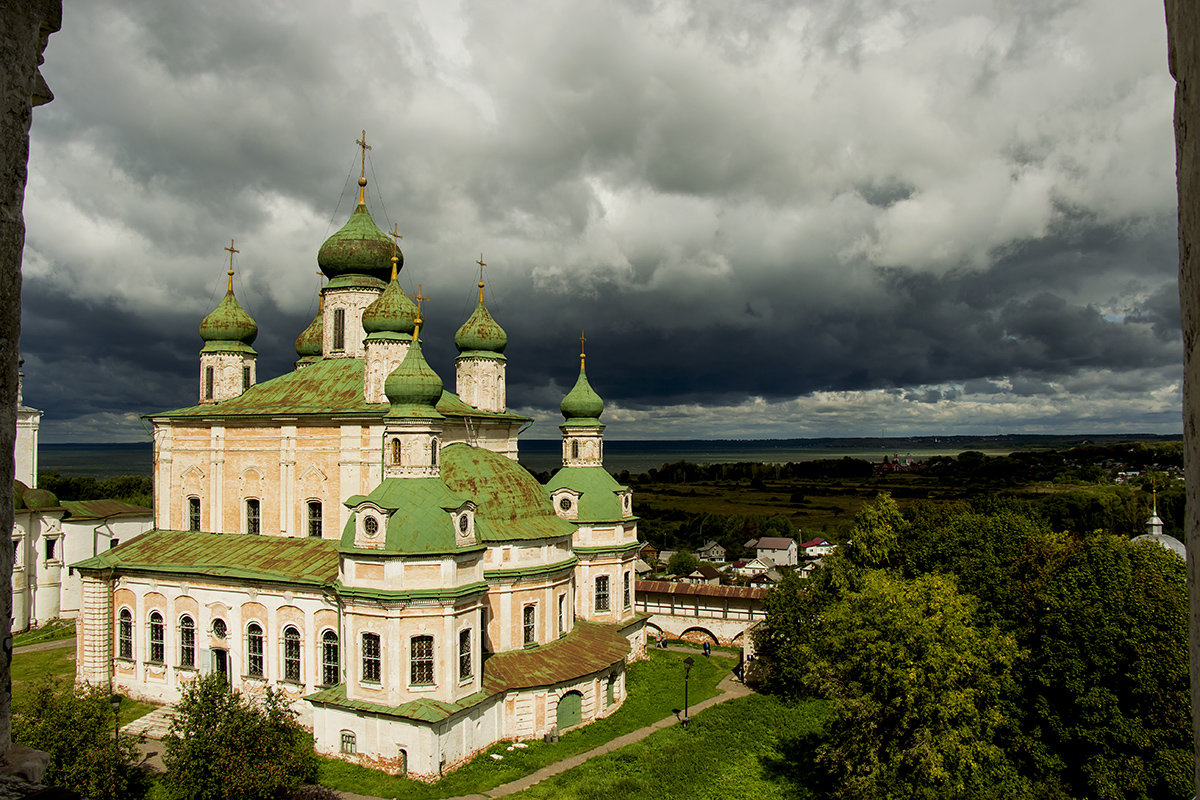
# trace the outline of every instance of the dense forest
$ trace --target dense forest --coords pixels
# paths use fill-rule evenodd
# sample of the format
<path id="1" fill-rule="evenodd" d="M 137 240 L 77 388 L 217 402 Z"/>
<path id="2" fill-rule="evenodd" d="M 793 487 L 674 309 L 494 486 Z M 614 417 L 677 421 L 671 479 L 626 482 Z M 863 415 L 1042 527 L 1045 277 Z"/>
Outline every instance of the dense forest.
<path id="1" fill-rule="evenodd" d="M 61 501 L 108 499 L 120 500 L 148 508 L 153 506 L 153 482 L 149 476 L 130 475 L 101 479 L 89 476 L 63 475 L 56 471 L 38 474 L 38 487 L 50 491 Z"/>
<path id="2" fill-rule="evenodd" d="M 916 504 L 904 514 L 890 497 L 884 496 L 860 510 L 847 540 L 807 582 L 789 573 L 767 598 L 767 619 L 754 638 L 760 652 L 751 672 L 763 689 L 789 699 L 818 698 L 829 704 L 825 732 L 790 744 L 799 781 L 827 798 L 1132 798 L 1185 798 L 1191 794 L 1192 748 L 1188 670 L 1186 566 L 1165 548 L 1098 531 L 1059 531 L 1028 507 L 987 498 L 978 503 Z"/>

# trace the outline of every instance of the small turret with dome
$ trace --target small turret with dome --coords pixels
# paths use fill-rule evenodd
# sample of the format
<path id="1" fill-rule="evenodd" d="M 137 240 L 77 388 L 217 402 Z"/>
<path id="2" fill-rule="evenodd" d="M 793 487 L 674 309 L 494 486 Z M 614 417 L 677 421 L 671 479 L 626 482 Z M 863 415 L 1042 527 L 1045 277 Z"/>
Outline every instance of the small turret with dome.
<path id="1" fill-rule="evenodd" d="M 418 305 L 412 341 L 402 363 L 391 372 L 383 384 L 390 407 L 384 418 L 384 478 L 426 478 L 439 476 L 439 439 L 442 433 L 444 418 L 436 407 L 443 393 L 443 382 L 424 359 L 419 340 L 421 313 Z M 425 300 L 418 288 L 417 303 Z"/>
<path id="2" fill-rule="evenodd" d="M 229 255 L 227 292 L 216 308 L 202 320 L 199 330 L 204 343 L 201 352 L 200 404 L 213 404 L 238 396 L 255 383 L 257 354 L 252 345 L 258 333 L 257 325 L 236 299 L 233 289 L 233 255 L 239 252 L 231 239 L 230 247 L 225 248 Z"/>
<path id="3" fill-rule="evenodd" d="M 322 357 L 323 297 L 318 292 L 318 307 L 316 315 L 310 324 L 296 339 L 295 346 L 297 357 L 296 368 L 300 369 L 317 361 Z"/>
<path id="4" fill-rule="evenodd" d="M 507 334 L 494 320 L 487 309 L 484 299 L 483 269 L 486 265 L 481 254 L 477 263 L 480 268 L 477 306 L 469 318 L 457 331 L 454 341 L 459 354 L 456 360 L 456 392 L 463 401 L 483 411 L 502 414 L 506 409 L 506 359 L 503 352 L 507 344 Z"/>
<path id="5" fill-rule="evenodd" d="M 363 356 L 363 315 L 366 308 L 378 299 L 392 273 L 393 255 L 401 265 L 404 257 L 384 232 L 377 227 L 367 208 L 365 198 L 365 158 L 370 146 L 366 144 L 366 134 L 363 130 L 362 138 L 356 142 L 362 150 L 362 165 L 360 174 L 358 202 L 347 223 L 323 243 L 318 253 L 318 266 L 329 281 L 323 291 L 325 303 L 322 350 L 325 358 L 354 358 Z"/>
<path id="6" fill-rule="evenodd" d="M 393 240 L 392 270 L 389 282 L 383 293 L 363 311 L 362 323 L 366 334 L 364 341 L 365 361 L 364 399 L 369 403 L 387 403 L 384 386 L 385 379 L 405 358 L 413 337 L 417 307 L 403 290 L 398 280 L 401 262 L 398 227 L 388 234 Z"/>

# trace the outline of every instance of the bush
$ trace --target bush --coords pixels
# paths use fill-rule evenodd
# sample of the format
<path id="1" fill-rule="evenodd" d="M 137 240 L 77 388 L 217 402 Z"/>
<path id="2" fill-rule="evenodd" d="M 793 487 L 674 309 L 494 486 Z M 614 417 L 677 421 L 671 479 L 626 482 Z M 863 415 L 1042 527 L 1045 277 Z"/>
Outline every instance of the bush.
<path id="1" fill-rule="evenodd" d="M 196 680 L 185 688 L 164 744 L 164 762 L 168 776 L 166 787 L 168 795 L 175 800 L 267 800 L 290 797 L 304 784 L 316 779 L 317 761 L 310 736 L 299 726 L 283 692 L 268 687 L 262 700 L 253 700 L 233 691 L 219 673 L 213 673 Z"/>
<path id="2" fill-rule="evenodd" d="M 149 775 L 137 765 L 140 760 L 136 745 L 140 737 L 123 736 L 114 743 L 114 717 L 109 693 L 100 687 L 73 685 L 67 687 L 51 679 L 35 687 L 29 698 L 12 710 L 12 741 L 49 753 L 51 757 L 44 783 L 49 786 L 73 790 L 92 800 L 118 800 L 146 797 L 150 784 Z"/>

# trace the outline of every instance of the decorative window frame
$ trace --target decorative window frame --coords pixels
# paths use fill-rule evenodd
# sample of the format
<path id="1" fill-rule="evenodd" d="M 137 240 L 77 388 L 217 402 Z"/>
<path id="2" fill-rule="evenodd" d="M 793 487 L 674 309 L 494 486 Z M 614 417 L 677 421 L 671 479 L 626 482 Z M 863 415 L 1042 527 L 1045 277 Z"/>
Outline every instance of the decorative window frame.
<path id="1" fill-rule="evenodd" d="M 572 520 L 578 519 L 579 503 L 582 496 L 580 492 L 566 488 L 561 488 L 554 491 L 551 496 L 552 503 L 556 514 L 562 518 Z"/>

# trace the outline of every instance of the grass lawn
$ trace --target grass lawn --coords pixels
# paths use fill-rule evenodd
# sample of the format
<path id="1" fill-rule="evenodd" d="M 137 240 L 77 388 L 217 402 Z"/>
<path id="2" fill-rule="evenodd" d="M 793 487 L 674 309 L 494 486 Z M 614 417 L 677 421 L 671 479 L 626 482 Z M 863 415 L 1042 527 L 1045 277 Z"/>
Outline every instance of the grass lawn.
<path id="1" fill-rule="evenodd" d="M 648 800 L 728 800 L 732 798 L 753 798 L 757 800 L 806 800 L 817 797 L 808 784 L 802 757 L 822 727 L 825 706 L 819 700 L 788 707 L 770 696 L 752 695 L 710 708 L 696 716 L 687 730 L 673 726 L 654 733 L 645 740 L 591 760 L 578 767 L 540 783 L 511 798 L 553 798 L 557 800 L 608 800 L 612 798 L 644 798 Z"/>
<path id="2" fill-rule="evenodd" d="M 12 705 L 19 707 L 31 693 L 34 687 L 42 681 L 57 679 L 67 686 L 74 680 L 76 650 L 68 647 L 14 654 L 12 664 Z M 156 706 L 127 699 L 121 704 L 120 723 L 124 724 L 148 714 Z"/>
<path id="3" fill-rule="evenodd" d="M 436 798 L 477 793 L 523 777 L 563 758 L 591 749 L 619 736 L 671 715 L 673 709 L 683 707 L 683 660 L 688 654 L 650 650 L 650 660 L 631 665 L 627 673 L 627 698 L 621 708 L 609 717 L 563 735 L 558 743 L 548 744 L 539 740 L 528 742 L 528 748 L 507 752 L 508 742 L 496 744 L 436 784 L 430 785 L 353 765 L 339 759 L 321 758 L 319 783 L 334 789 L 387 798 Z M 737 659 L 716 653 L 711 659 L 697 658 L 689 679 L 689 702 L 694 703 L 717 694 L 716 685 L 736 664 Z M 504 760 L 496 761 L 488 757 L 493 753 L 504 755 Z"/>
<path id="4" fill-rule="evenodd" d="M 44 625 L 14 635 L 13 647 L 17 647 L 44 642 L 72 638 L 75 634 L 75 620 L 67 620 L 53 619 Z"/>

